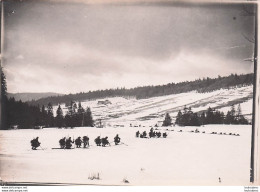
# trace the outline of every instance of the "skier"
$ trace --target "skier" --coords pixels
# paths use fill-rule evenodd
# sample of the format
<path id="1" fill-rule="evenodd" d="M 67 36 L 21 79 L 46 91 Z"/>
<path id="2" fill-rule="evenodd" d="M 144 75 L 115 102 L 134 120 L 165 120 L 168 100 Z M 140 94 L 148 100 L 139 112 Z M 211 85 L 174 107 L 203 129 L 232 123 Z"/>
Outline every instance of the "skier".
<path id="1" fill-rule="evenodd" d="M 81 137 L 78 137 L 75 141 L 76 147 L 79 148 L 81 147 L 82 142 Z"/>
<path id="2" fill-rule="evenodd" d="M 61 148 L 64 149 L 65 147 L 66 141 L 66 137 L 65 137 L 61 139 L 60 138 L 59 143 Z"/>
<path id="3" fill-rule="evenodd" d="M 219 176 L 219 183 L 221 183 L 221 178 Z"/>
<path id="4" fill-rule="evenodd" d="M 101 140 L 99 135 L 94 141 L 98 147 L 99 146 L 101 145 Z"/>
<path id="5" fill-rule="evenodd" d="M 66 149 L 71 149 L 72 145 L 73 142 L 74 144 L 74 139 L 72 142 L 71 137 L 69 137 L 66 141 L 65 143 L 66 147 Z"/>
<path id="6" fill-rule="evenodd" d="M 102 147 L 105 147 L 106 145 L 110 145 L 109 140 L 108 142 L 108 137 L 103 138 L 101 139 L 102 145 Z"/>
<path id="7" fill-rule="evenodd" d="M 31 142 L 32 150 L 36 150 L 37 147 L 39 147 L 41 143 L 38 141 L 39 137 L 34 138 L 36 139 L 31 140 Z"/>
<path id="8" fill-rule="evenodd" d="M 160 138 L 161 136 L 161 132 L 157 132 L 157 137 Z"/>
<path id="9" fill-rule="evenodd" d="M 165 133 L 167 132 L 163 133 L 163 138 L 166 138 L 167 137 L 167 133 Z"/>
<path id="10" fill-rule="evenodd" d="M 116 144 L 117 146 L 120 142 L 120 138 L 117 133 L 116 137 L 114 137 L 115 146 Z"/>
<path id="11" fill-rule="evenodd" d="M 139 129 L 136 133 L 136 137 L 139 137 L 140 134 Z"/>
<path id="12" fill-rule="evenodd" d="M 89 137 L 87 136 L 83 136 L 83 140 L 84 148 L 86 148 L 86 146 L 89 146 Z"/>
<path id="13" fill-rule="evenodd" d="M 147 134 L 145 130 L 143 133 L 143 138 L 146 138 Z"/>

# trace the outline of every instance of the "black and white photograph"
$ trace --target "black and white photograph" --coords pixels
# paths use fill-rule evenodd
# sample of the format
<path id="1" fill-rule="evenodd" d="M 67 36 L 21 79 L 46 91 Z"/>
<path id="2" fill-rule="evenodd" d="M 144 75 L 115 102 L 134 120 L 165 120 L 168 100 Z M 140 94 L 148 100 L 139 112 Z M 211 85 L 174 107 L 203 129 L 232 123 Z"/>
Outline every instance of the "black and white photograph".
<path id="1" fill-rule="evenodd" d="M 53 186 L 75 185 L 92 186 L 248 186 L 259 185 L 258 148 L 258 135 L 259 119 L 257 94 L 259 90 L 257 78 L 257 1 L 224 1 L 120 0 L 1 0 L 1 119 L 0 142 L 0 185 Z"/>

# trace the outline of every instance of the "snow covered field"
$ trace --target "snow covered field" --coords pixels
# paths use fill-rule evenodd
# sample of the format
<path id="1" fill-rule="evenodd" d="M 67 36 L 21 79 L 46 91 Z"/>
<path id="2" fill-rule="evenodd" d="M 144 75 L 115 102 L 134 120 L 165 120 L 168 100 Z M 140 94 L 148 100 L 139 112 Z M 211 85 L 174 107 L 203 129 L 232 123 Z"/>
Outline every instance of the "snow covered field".
<path id="1" fill-rule="evenodd" d="M 0 132 L 1 159 L 1 176 L 2 180 L 12 182 L 39 182 L 62 183 L 73 183 L 107 185 L 249 185 L 250 157 L 250 147 L 251 125 L 209 125 L 202 127 L 169 127 L 168 129 L 159 127 L 159 131 L 168 133 L 168 138 L 159 138 L 143 139 L 134 137 L 137 130 L 149 132 L 150 127 L 140 127 L 103 128 L 105 129 L 91 128 L 59 129 L 54 128 L 38 130 L 8 130 Z M 90 137 L 90 149 L 56 150 L 50 149 L 54 147 L 59 147 L 58 142 L 60 138 L 70 136 L 75 137 L 87 135 Z M 122 142 L 128 145 L 123 145 L 115 146 L 113 142 L 111 147 L 98 147 L 94 145 L 94 139 L 101 134 L 101 137 L 108 136 L 110 143 L 116 134 L 120 135 Z M 42 146 L 45 150 L 32 151 L 30 145 L 30 140 L 38 136 Z M 220 135 L 208 134 L 212 132 L 233 133 L 240 134 L 240 136 Z M 91 180 L 88 178 L 99 173 L 100 180 Z M 200 130 L 200 133 L 190 133 L 197 128 Z M 219 176 L 223 182 L 219 184 Z M 125 178 L 129 183 L 122 182 Z M 182 129 L 184 132 L 177 132 Z"/>

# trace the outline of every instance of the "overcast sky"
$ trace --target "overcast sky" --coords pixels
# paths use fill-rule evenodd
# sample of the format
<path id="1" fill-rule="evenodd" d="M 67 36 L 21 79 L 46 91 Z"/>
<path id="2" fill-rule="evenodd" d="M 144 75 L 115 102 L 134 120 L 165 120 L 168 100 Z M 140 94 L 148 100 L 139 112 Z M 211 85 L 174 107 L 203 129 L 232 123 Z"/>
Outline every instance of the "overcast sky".
<path id="1" fill-rule="evenodd" d="M 213 5 L 173 4 L 116 4 L 112 5 L 62 1 L 13 1 L 7 0 L 5 4 L 4 60 L 3 64 L 7 78 L 8 92 L 45 92 L 74 93 L 84 91 L 122 87 L 128 88 L 147 85 L 158 85 L 195 79 L 205 77 L 211 77 L 224 76 L 233 73 L 253 73 L 253 63 L 243 60 L 253 56 L 253 45 L 244 37 L 253 38 L 254 34 L 254 17 L 245 16 L 243 5 L 217 4 Z"/>

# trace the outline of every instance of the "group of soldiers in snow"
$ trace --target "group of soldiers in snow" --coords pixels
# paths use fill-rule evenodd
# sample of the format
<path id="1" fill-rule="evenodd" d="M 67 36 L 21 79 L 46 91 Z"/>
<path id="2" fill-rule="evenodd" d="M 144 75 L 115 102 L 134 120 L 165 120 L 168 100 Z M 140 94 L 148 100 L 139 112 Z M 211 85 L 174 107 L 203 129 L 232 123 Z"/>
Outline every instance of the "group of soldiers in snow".
<path id="1" fill-rule="evenodd" d="M 108 137 L 100 138 L 100 136 L 98 136 L 94 141 L 98 147 L 99 146 L 105 147 L 106 145 L 110 145 L 109 140 L 108 142 Z M 118 145 L 119 144 L 121 139 L 120 138 L 118 134 L 114 137 L 114 141 L 115 145 Z"/>
<path id="2" fill-rule="evenodd" d="M 81 137 L 78 137 L 74 142 L 74 138 L 72 141 L 70 136 L 67 140 L 66 137 L 63 138 L 59 140 L 60 147 L 63 149 L 69 149 L 71 148 L 73 143 L 75 142 L 76 147 L 79 148 L 80 148 L 82 143 L 83 143 L 83 147 L 86 148 L 88 145 L 89 147 L 89 137 L 87 136 L 83 136 L 82 140 Z"/>
<path id="3" fill-rule="evenodd" d="M 83 136 L 83 138 L 79 137 L 74 141 L 74 138 L 72 141 L 71 137 L 65 138 L 67 137 L 63 137 L 63 138 L 59 140 L 60 148 L 63 149 L 71 149 L 72 146 L 75 141 L 76 148 L 80 148 L 83 142 L 83 146 L 84 148 L 89 147 L 89 137 L 87 136 Z M 99 136 L 94 140 L 97 146 L 101 146 L 104 147 L 111 144 L 109 142 L 108 140 L 108 137 L 100 138 L 100 136 Z M 39 147 L 41 143 L 38 141 L 39 137 L 34 138 L 36 139 L 31 140 L 31 145 L 33 150 L 36 150 L 38 146 Z M 121 139 L 120 138 L 118 134 L 114 137 L 114 141 L 115 145 L 117 145 L 119 144 Z"/>
<path id="4" fill-rule="evenodd" d="M 160 133 L 162 132 L 156 132 L 152 129 L 154 128 L 151 128 L 149 133 L 149 137 L 152 138 L 157 138 L 155 137 L 160 138 L 162 135 L 164 139 L 165 138 L 167 137 L 167 133 L 166 132 L 162 134 Z M 138 130 L 136 133 L 136 137 L 145 138 L 147 138 L 147 134 L 145 130 L 143 133 L 138 132 L 140 131 Z"/>

